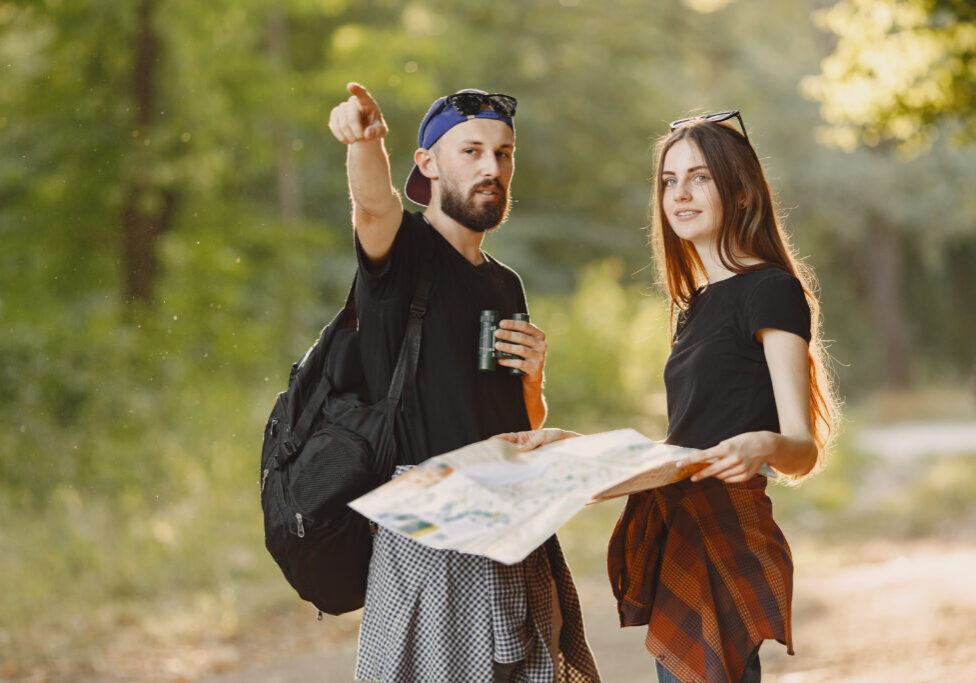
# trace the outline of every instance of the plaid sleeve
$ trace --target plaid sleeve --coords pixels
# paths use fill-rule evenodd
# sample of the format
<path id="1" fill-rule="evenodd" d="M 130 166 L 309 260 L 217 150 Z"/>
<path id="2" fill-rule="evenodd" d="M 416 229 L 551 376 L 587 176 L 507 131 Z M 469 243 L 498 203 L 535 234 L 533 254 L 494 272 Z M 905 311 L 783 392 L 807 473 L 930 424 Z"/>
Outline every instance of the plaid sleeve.
<path id="1" fill-rule="evenodd" d="M 754 648 L 765 639 L 773 639 L 785 644 L 792 655 L 791 627 L 792 561 L 787 542 L 772 518 L 771 505 L 765 493 L 765 477 L 755 477 L 748 482 L 733 485 L 711 479 L 693 483 L 686 481 L 632 496 L 619 521 L 609 545 L 608 568 L 612 586 L 617 597 L 622 626 L 648 624 L 646 648 L 657 661 L 683 681 L 738 681 Z"/>

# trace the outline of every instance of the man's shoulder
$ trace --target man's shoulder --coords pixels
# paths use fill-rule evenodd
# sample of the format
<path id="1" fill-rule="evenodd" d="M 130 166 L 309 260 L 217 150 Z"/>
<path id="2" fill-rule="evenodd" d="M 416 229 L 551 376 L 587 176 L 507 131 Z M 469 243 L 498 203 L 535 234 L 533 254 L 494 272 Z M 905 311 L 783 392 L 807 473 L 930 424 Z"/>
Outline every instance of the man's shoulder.
<path id="1" fill-rule="evenodd" d="M 408 224 L 417 227 L 427 226 L 427 220 L 421 211 L 410 211 L 404 208 L 403 213 L 403 226 Z"/>
<path id="2" fill-rule="evenodd" d="M 430 227 L 426 219 L 422 213 L 418 211 L 409 211 L 404 208 L 399 231 L 401 233 L 407 232 L 413 235 L 423 234 Z"/>
<path id="3" fill-rule="evenodd" d="M 502 279 L 511 281 L 521 287 L 522 283 L 520 276 L 515 269 L 509 266 L 487 253 L 485 253 L 486 258 L 490 261 L 497 277 Z"/>
<path id="4" fill-rule="evenodd" d="M 431 236 L 432 228 L 421 212 L 412 212 L 404 209 L 403 215 L 394 248 L 400 251 L 405 251 L 409 253 L 408 262 L 413 262 L 416 255 L 429 247 Z"/>

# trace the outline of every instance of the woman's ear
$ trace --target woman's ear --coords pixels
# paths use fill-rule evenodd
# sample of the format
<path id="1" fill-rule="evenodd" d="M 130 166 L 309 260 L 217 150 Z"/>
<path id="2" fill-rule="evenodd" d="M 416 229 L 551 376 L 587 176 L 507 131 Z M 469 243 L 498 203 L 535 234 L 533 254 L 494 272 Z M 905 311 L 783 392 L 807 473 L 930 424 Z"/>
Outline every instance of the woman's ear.
<path id="1" fill-rule="evenodd" d="M 747 196 L 743 194 L 739 194 L 738 198 L 736 203 L 738 208 L 743 210 L 747 208 L 750 203 Z"/>

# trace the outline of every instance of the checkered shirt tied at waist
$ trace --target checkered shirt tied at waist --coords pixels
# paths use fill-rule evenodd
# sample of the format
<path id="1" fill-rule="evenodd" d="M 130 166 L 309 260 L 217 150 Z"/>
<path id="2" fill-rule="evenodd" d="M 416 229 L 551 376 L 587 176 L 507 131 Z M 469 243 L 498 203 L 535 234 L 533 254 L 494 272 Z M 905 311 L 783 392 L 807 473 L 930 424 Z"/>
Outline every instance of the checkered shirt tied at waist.
<path id="1" fill-rule="evenodd" d="M 549 683 L 553 681 L 588 683 L 600 680 L 585 637 L 577 592 L 555 535 L 521 562 L 510 567 L 480 556 L 430 548 L 380 526 L 376 532 L 366 599 L 360 631 L 356 679 L 383 683 L 407 681 L 492 681 L 493 663 L 518 663 L 510 680 L 519 683 Z M 553 587 L 557 594 L 562 623 L 555 663 L 547 644 L 553 640 Z M 394 477 L 410 468 L 399 466 Z"/>

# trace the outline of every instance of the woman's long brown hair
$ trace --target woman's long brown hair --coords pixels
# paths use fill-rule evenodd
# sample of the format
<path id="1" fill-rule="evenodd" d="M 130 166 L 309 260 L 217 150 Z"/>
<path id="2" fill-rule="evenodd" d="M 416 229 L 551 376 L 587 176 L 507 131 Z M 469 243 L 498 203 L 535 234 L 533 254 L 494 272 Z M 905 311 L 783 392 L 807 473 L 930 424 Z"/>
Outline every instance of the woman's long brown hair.
<path id="1" fill-rule="evenodd" d="M 811 339 L 809 344 L 810 414 L 818 456 L 813 472 L 822 467 L 833 434 L 839 406 L 832 377 L 827 368 L 827 355 L 821 335 L 821 316 L 813 270 L 796 258 L 777 217 L 770 190 L 755 151 L 746 138 L 731 126 L 700 120 L 675 130 L 660 139 L 657 145 L 657 169 L 652 201 L 653 215 L 651 240 L 660 281 L 666 288 L 670 299 L 671 325 L 673 330 L 675 309 L 686 310 L 696 292 L 707 280 L 705 269 L 692 243 L 678 237 L 673 230 L 663 209 L 662 174 L 666 153 L 678 141 L 684 139 L 694 144 L 701 152 L 715 182 L 721 202 L 721 223 L 718 236 L 718 254 L 723 266 L 736 273 L 743 273 L 773 265 L 793 274 L 801 282 L 811 313 Z M 758 264 L 748 265 L 740 261 L 743 256 L 761 260 Z M 786 477 L 797 482 L 807 475 Z"/>

